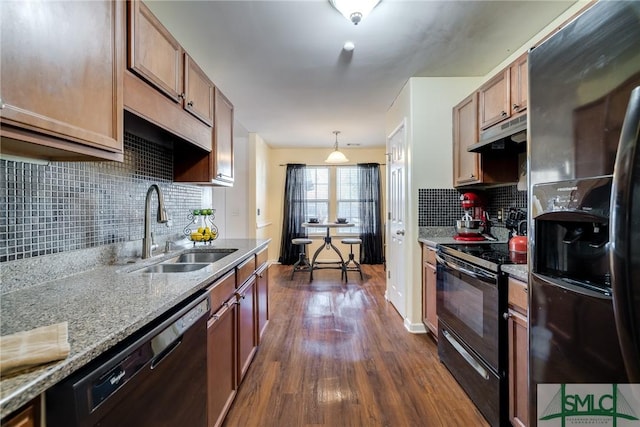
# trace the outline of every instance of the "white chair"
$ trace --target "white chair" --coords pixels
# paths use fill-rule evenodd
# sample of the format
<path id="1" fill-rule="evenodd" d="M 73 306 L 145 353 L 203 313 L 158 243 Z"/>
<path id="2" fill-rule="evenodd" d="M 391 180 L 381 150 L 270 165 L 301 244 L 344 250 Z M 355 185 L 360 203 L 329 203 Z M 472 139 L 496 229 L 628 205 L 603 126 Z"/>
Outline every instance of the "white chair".
<path id="1" fill-rule="evenodd" d="M 305 247 L 313 242 L 312 240 L 307 238 L 295 238 L 291 240 L 293 245 L 302 245 L 302 250 L 299 255 L 299 259 L 293 266 L 291 277 L 292 280 L 295 273 L 302 271 L 311 272 L 311 265 L 307 257 Z"/>
<path id="2" fill-rule="evenodd" d="M 359 238 L 345 238 L 340 241 L 344 244 L 350 245 L 349 258 L 344 265 L 343 273 L 346 281 L 347 281 L 347 271 L 355 271 L 359 272 L 361 281 L 363 277 L 361 266 L 355 259 L 353 249 L 353 245 L 361 245 L 363 241 Z"/>

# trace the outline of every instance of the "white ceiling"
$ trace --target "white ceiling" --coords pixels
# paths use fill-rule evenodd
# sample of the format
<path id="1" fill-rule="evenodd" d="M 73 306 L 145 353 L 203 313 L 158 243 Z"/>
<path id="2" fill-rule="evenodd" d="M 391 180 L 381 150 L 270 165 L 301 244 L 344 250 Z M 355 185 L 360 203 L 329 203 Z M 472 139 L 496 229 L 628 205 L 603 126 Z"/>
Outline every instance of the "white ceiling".
<path id="1" fill-rule="evenodd" d="M 330 147 L 334 140 L 333 130 L 341 130 L 340 145 L 355 144 L 365 147 L 385 146 L 384 114 L 407 80 L 413 76 L 437 77 L 448 76 L 484 76 L 573 4 L 575 0 L 565 1 L 480 1 L 383 0 L 361 24 L 354 26 L 335 10 L 327 0 L 270 1 L 147 1 L 149 7 L 216 84 L 235 105 L 236 120 L 248 131 L 257 133 L 272 147 Z M 349 54 L 341 48 L 348 39 L 355 44 L 355 50 Z"/>

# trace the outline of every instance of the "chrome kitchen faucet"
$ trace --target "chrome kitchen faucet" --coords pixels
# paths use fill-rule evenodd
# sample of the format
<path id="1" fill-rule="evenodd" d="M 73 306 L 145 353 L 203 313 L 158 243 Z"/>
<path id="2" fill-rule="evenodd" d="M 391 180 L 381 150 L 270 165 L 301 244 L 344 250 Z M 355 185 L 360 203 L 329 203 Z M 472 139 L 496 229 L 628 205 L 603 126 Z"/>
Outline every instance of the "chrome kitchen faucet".
<path id="1" fill-rule="evenodd" d="M 169 219 L 166 211 L 163 194 L 160 188 L 157 184 L 152 184 L 149 188 L 146 195 L 145 204 L 144 229 L 144 235 L 142 247 L 142 258 L 145 259 L 150 257 L 152 253 L 152 238 L 150 230 L 150 213 L 151 195 L 155 189 L 157 193 L 158 197 L 157 220 L 158 223 L 168 223 Z"/>

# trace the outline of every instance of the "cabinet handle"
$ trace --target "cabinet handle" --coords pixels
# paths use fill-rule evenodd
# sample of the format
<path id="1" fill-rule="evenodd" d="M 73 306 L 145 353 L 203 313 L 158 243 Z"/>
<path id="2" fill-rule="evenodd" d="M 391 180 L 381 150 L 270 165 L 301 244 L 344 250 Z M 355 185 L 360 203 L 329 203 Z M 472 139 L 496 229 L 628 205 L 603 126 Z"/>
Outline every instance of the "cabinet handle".
<path id="1" fill-rule="evenodd" d="M 504 314 L 503 312 L 503 317 L 506 321 L 507 320 L 511 317 L 513 316 L 510 313 L 506 312 Z"/>
<path id="2" fill-rule="evenodd" d="M 178 96 L 179 99 L 185 99 L 185 93 L 180 93 Z"/>
<path id="3" fill-rule="evenodd" d="M 190 107 L 193 107 L 194 103 L 193 101 L 190 101 L 186 104 Z"/>
<path id="4" fill-rule="evenodd" d="M 475 178 L 475 175 L 474 174 L 470 174 L 469 178 Z"/>
<path id="5" fill-rule="evenodd" d="M 518 111 L 520 107 L 518 104 L 513 104 L 512 108 L 514 109 L 512 110 Z"/>
<path id="6" fill-rule="evenodd" d="M 502 117 L 506 117 L 507 116 L 507 112 L 503 111 L 502 111 L 501 115 Z"/>

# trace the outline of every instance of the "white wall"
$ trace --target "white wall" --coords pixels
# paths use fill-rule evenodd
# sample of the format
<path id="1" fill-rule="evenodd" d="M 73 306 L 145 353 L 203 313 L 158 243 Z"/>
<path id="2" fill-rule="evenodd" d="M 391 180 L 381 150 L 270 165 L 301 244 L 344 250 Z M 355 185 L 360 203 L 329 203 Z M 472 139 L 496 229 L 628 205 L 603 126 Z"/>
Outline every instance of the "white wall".
<path id="1" fill-rule="evenodd" d="M 407 214 L 405 232 L 405 259 L 409 260 L 408 265 L 409 269 L 405 272 L 406 284 L 406 316 L 404 323 L 408 330 L 415 332 L 423 332 L 421 308 L 421 254 L 418 239 L 419 234 L 418 219 L 418 188 L 453 188 L 452 153 L 452 108 L 479 85 L 480 77 L 471 78 L 412 78 L 406 83 L 387 113 L 385 127 L 388 136 L 405 118 L 407 129 Z"/>
<path id="2" fill-rule="evenodd" d="M 255 203 L 253 211 L 253 215 L 248 215 L 251 220 L 250 227 L 255 230 L 255 237 L 260 238 L 269 238 L 272 230 L 274 217 L 270 216 L 272 212 L 269 208 L 272 198 L 269 193 L 269 185 L 271 173 L 270 166 L 271 157 L 270 148 L 258 134 L 254 133 L 250 133 L 249 139 L 251 156 L 249 172 L 250 176 L 250 180 L 253 184 L 253 188 Z"/>
<path id="3" fill-rule="evenodd" d="M 253 238 L 256 232 L 248 226 L 249 208 L 256 204 L 252 197 L 252 186 L 249 180 L 249 133 L 237 122 L 234 128 L 234 182 L 233 187 L 212 187 L 212 205 L 216 212 L 216 217 L 214 222 L 218 228 L 220 238 Z"/>

